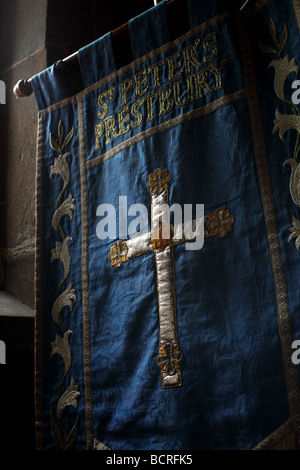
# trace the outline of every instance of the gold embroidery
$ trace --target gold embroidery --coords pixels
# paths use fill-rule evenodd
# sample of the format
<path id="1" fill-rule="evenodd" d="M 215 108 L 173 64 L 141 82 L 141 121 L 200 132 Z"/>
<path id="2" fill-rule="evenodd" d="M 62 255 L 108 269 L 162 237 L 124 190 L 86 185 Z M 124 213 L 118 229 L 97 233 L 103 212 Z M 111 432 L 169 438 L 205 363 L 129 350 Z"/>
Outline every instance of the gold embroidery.
<path id="1" fill-rule="evenodd" d="M 103 122 L 101 122 L 96 125 L 95 126 L 95 148 L 96 150 L 100 149 L 100 139 L 103 135 L 104 133 L 105 127 Z"/>
<path id="2" fill-rule="evenodd" d="M 154 117 L 153 104 L 154 98 L 155 100 L 158 96 L 158 92 L 155 92 L 145 97 L 145 101 L 147 105 L 147 121 L 151 121 Z"/>
<path id="3" fill-rule="evenodd" d="M 68 388 L 59 399 L 57 407 L 57 420 L 61 420 L 62 417 L 62 413 L 65 407 L 70 406 L 72 406 L 76 409 L 78 406 L 78 398 L 80 394 L 78 391 L 78 385 L 76 385 L 74 380 L 72 377 Z"/>
<path id="4" fill-rule="evenodd" d="M 191 66 L 191 65 L 197 68 L 198 68 L 202 67 L 202 63 L 196 58 L 197 50 L 196 44 L 197 45 L 202 41 L 199 39 L 197 39 L 195 44 L 190 45 L 183 49 L 183 53 L 185 66 L 185 72 L 186 76 L 188 74 L 192 71 Z"/>
<path id="5" fill-rule="evenodd" d="M 55 340 L 56 341 L 51 342 L 51 345 L 52 349 L 49 357 L 53 357 L 53 355 L 58 354 L 61 356 L 64 361 L 65 370 L 64 375 L 65 376 L 70 369 L 71 365 L 71 351 L 69 341 L 69 336 L 73 333 L 71 332 L 73 331 L 69 330 L 65 332 L 63 337 L 62 337 L 57 334 L 56 333 Z"/>
<path id="6" fill-rule="evenodd" d="M 73 301 L 76 302 L 75 288 L 74 290 L 72 282 L 70 282 L 66 290 L 61 294 L 57 297 L 52 307 L 52 317 L 53 319 L 57 324 L 61 326 L 62 332 L 66 329 L 60 314 L 65 307 L 69 307 L 70 311 L 72 311 L 73 307 Z"/>
<path id="7" fill-rule="evenodd" d="M 119 267 L 127 260 L 127 254 L 128 250 L 126 244 L 126 242 L 123 242 L 117 241 L 115 245 L 110 248 L 110 253 L 108 256 L 109 261 L 111 261 L 111 266 L 114 267 L 114 266 Z"/>
<path id="8" fill-rule="evenodd" d="M 111 450 L 111 449 L 101 442 L 99 441 L 95 438 L 94 437 L 93 450 L 97 451 L 106 450 Z"/>
<path id="9" fill-rule="evenodd" d="M 44 252 L 44 192 L 43 188 L 44 172 L 44 160 L 45 120 L 42 113 L 38 113 L 38 120 L 37 158 L 36 167 L 36 192 L 35 196 L 36 216 L 35 236 L 36 240 L 36 250 L 34 276 L 34 305 L 36 314 L 35 319 L 35 365 L 34 376 L 36 392 L 35 397 L 35 438 L 37 450 L 42 450 L 43 446 L 44 407 L 43 384 L 44 365 L 43 356 L 43 342 L 44 316 L 44 292 L 43 287 L 44 274 L 43 270 Z"/>
<path id="10" fill-rule="evenodd" d="M 134 75 L 135 81 L 135 99 L 137 99 L 146 94 L 148 90 L 148 84 L 147 70 L 145 69 L 141 71 Z M 144 88 L 141 87 L 144 85 Z"/>
<path id="11" fill-rule="evenodd" d="M 162 60 L 148 67 L 148 74 L 151 72 L 153 72 L 154 84 L 154 88 L 158 88 L 161 86 L 160 81 L 159 71 L 160 69 L 164 64 L 164 60 Z"/>
<path id="12" fill-rule="evenodd" d="M 115 138 L 119 136 L 115 129 L 115 118 L 112 116 L 108 116 L 104 121 L 105 127 L 105 131 L 106 139 L 105 144 L 107 144 L 111 142 L 111 136 L 115 137 Z"/>
<path id="13" fill-rule="evenodd" d="M 70 263 L 71 259 L 68 246 L 69 241 L 73 239 L 70 237 L 66 237 L 63 242 L 64 243 L 56 242 L 56 246 L 55 248 L 51 250 L 51 262 L 52 262 L 57 259 L 58 259 L 63 263 L 64 269 L 64 274 L 63 281 L 68 277 L 70 269 Z"/>
<path id="14" fill-rule="evenodd" d="M 289 228 L 289 232 L 290 230 L 292 232 L 288 240 L 289 241 L 290 241 L 295 238 L 296 238 L 295 243 L 296 249 L 299 249 L 300 247 L 300 221 L 294 216 L 292 216 L 293 227 Z"/>
<path id="15" fill-rule="evenodd" d="M 148 122 L 159 116 L 163 116 L 172 110 L 174 106 L 181 107 L 200 99 L 207 93 L 208 94 L 223 88 L 222 74 L 226 65 L 230 60 L 224 57 L 218 64 L 209 64 L 206 69 L 200 70 L 180 81 L 174 82 L 174 78 L 179 78 L 174 74 L 171 85 L 160 90 L 148 93 L 149 88 L 146 70 L 144 70 L 135 75 L 136 93 L 135 99 L 144 97 L 138 100 L 139 107 L 146 105 L 147 114 L 146 118 Z M 114 115 L 110 115 L 105 117 L 104 121 L 95 125 L 95 149 L 101 148 L 101 138 L 107 144 L 111 142 L 112 138 L 117 138 L 127 133 L 131 128 L 135 128 L 142 124 L 143 114 L 141 111 L 138 115 L 141 119 L 131 121 L 131 116 L 136 117 L 137 108 L 135 101 L 129 105 L 115 111 Z M 127 90 L 132 89 L 124 86 L 129 81 L 124 81 L 121 85 L 121 91 L 123 95 L 122 103 L 127 102 Z M 118 121 L 119 127 L 118 132 L 116 128 L 116 121 Z M 159 106 L 156 105 L 157 99 L 159 100 Z M 182 99 L 183 95 L 186 98 Z"/>
<path id="16" fill-rule="evenodd" d="M 59 174 L 63 179 L 63 187 L 62 191 L 64 191 L 66 188 L 69 182 L 70 176 L 69 167 L 67 161 L 67 157 L 71 154 L 68 152 L 56 158 L 55 159 L 54 163 L 55 164 L 50 167 L 50 178 L 52 178 L 54 174 Z"/>
<path id="17" fill-rule="evenodd" d="M 300 116 L 281 114 L 276 108 L 275 115 L 276 117 L 274 121 L 273 135 L 277 130 L 279 134 L 279 137 L 283 140 L 284 133 L 291 129 L 297 130 L 299 134 L 300 132 Z M 297 158 L 299 151 L 299 146 L 297 147 L 294 153 L 295 157 L 293 158 Z"/>
<path id="18" fill-rule="evenodd" d="M 162 170 L 160 169 L 156 169 L 152 175 L 151 173 L 148 177 L 147 187 L 150 191 L 151 196 L 152 195 L 157 195 L 168 188 L 168 183 L 170 182 L 171 178 L 171 177 L 167 169 Z"/>
<path id="19" fill-rule="evenodd" d="M 139 127 L 142 121 L 143 117 L 142 112 L 137 110 L 137 107 L 142 107 L 144 103 L 144 98 L 143 98 L 133 103 L 133 104 L 131 108 L 131 113 L 134 118 L 136 118 L 136 121 L 131 121 L 131 126 L 132 128 L 136 128 Z"/>
<path id="20" fill-rule="evenodd" d="M 170 96 L 172 91 L 170 87 L 165 87 L 158 91 L 159 95 L 159 116 L 165 115 L 166 114 L 172 110 L 174 103 L 174 99 Z"/>
<path id="21" fill-rule="evenodd" d="M 234 222 L 234 216 L 231 214 L 229 209 L 218 208 L 214 213 L 205 216 L 205 220 L 204 231 L 205 237 L 217 236 L 219 238 L 226 236 L 228 232 L 232 231 L 232 226 Z"/>
<path id="22" fill-rule="evenodd" d="M 82 95 L 78 101 L 78 116 L 79 138 L 80 175 L 81 197 L 81 267 L 82 301 L 83 345 L 83 368 L 85 396 L 85 418 L 86 430 L 87 450 L 92 450 L 94 441 L 93 410 L 93 395 L 91 369 L 91 339 L 90 335 L 91 329 L 91 324 L 89 304 L 89 223 L 88 216 L 89 212 L 86 158 L 86 152 L 84 118 L 83 100 Z"/>
<path id="23" fill-rule="evenodd" d="M 99 95 L 97 102 L 99 107 L 103 109 L 103 111 L 98 111 L 98 118 L 101 119 L 105 118 L 106 114 L 107 116 L 108 108 L 108 104 L 102 100 L 105 98 L 109 98 L 108 99 L 112 100 L 114 95 L 115 87 L 112 87 L 110 88 Z"/>
<path id="24" fill-rule="evenodd" d="M 64 215 L 68 215 L 71 221 L 73 217 L 73 210 L 76 210 L 75 201 L 71 193 L 70 193 L 66 200 L 58 207 L 53 216 L 52 220 L 52 224 L 53 228 L 57 231 L 59 231 L 59 224 L 60 220 Z"/>
<path id="25" fill-rule="evenodd" d="M 60 381 L 57 392 L 56 417 L 53 408 L 53 404 L 50 405 L 50 424 L 53 437 L 58 445 L 65 450 L 69 449 L 75 441 L 79 427 L 79 417 L 78 414 L 74 425 L 68 432 L 62 415 L 64 410 L 67 406 L 72 406 L 77 409 L 78 403 L 78 398 L 80 394 L 73 378 L 68 388 L 64 392 L 63 389 L 67 374 L 71 367 L 72 356 L 69 341 L 69 337 L 73 332 L 67 329 L 62 318 L 62 312 L 66 306 L 71 310 L 73 309 L 73 302 L 76 302 L 76 296 L 71 281 L 63 293 L 62 291 L 63 285 L 70 272 L 71 258 L 68 244 L 73 239 L 65 234 L 60 222 L 61 218 L 67 214 L 72 221 L 73 216 L 73 212 L 76 208 L 74 199 L 70 192 L 63 202 L 61 201 L 70 179 L 70 171 L 66 158 L 72 154 L 68 153 L 62 154 L 63 149 L 71 142 L 74 134 L 74 128 L 65 136 L 65 130 L 61 119 L 58 125 L 58 140 L 55 140 L 50 133 L 50 147 L 61 154 L 55 160 L 50 169 L 50 179 L 55 174 L 61 175 L 63 182 L 63 187 L 57 199 L 56 208 L 52 220 L 52 226 L 61 236 L 62 242 L 56 242 L 55 248 L 51 250 L 51 262 L 58 260 L 63 264 L 64 272 L 63 278 L 58 286 L 55 300 L 52 307 L 52 317 L 55 323 L 59 325 L 63 333 L 63 338 L 56 333 L 55 340 L 51 344 L 52 349 L 50 355 L 51 359 L 56 354 L 60 356 L 64 363 L 65 369 L 63 376 Z"/>
<path id="26" fill-rule="evenodd" d="M 130 78 L 126 79 L 121 82 L 121 88 L 122 102 L 122 106 L 126 105 L 127 103 L 127 93 L 132 89 L 133 85 L 133 80 Z"/>
<path id="27" fill-rule="evenodd" d="M 205 63 L 213 61 L 218 55 L 218 49 L 217 44 L 211 44 L 210 41 L 216 42 L 215 41 L 217 40 L 215 31 L 214 33 L 210 33 L 204 40 L 203 47 L 205 51 L 210 52 L 211 52 L 211 55 L 210 56 L 206 55 L 204 57 L 204 61 Z"/>
<path id="28" fill-rule="evenodd" d="M 183 355 L 179 348 L 177 344 L 165 343 L 164 347 L 160 347 L 159 351 L 159 355 L 157 357 L 157 363 L 161 369 L 163 373 L 170 375 L 174 375 L 175 371 L 180 371 L 180 364 L 183 359 Z"/>
<path id="29" fill-rule="evenodd" d="M 244 89 L 229 95 L 225 95 L 211 102 L 204 106 L 189 111 L 167 121 L 147 129 L 117 145 L 103 154 L 90 159 L 86 162 L 87 169 L 90 169 L 96 166 L 104 163 L 115 156 L 121 151 L 127 149 L 148 138 L 159 134 L 190 120 L 209 114 L 226 105 L 246 98 L 246 91 Z M 212 91 L 205 82 L 200 84 L 199 88 L 200 90 L 202 86 L 207 92 Z M 138 127 L 142 120 L 142 113 L 137 113 L 139 116 L 139 122 L 134 126 L 132 122 L 132 127 Z M 143 102 L 137 104 L 142 107 Z"/>
<path id="30" fill-rule="evenodd" d="M 64 126 L 61 120 L 60 119 L 58 126 L 58 133 L 59 139 L 55 140 L 50 131 L 50 145 L 53 150 L 57 151 L 61 154 L 63 153 L 63 149 L 69 144 L 73 137 L 74 133 L 74 128 L 68 133 L 66 137 L 65 136 L 65 131 Z"/>
<path id="31" fill-rule="evenodd" d="M 287 55 L 282 60 L 281 58 L 271 61 L 268 68 L 273 67 L 275 71 L 274 82 L 274 89 L 277 95 L 280 100 L 285 101 L 284 85 L 288 75 L 294 71 L 297 74 L 299 70 L 294 58 L 290 62 Z M 284 48 L 285 42 L 286 44 L 286 39 L 284 39 L 284 43 L 281 43 L 280 49 Z M 278 55 L 280 55 L 280 51 L 278 51 Z M 286 25 L 285 26 L 286 29 Z"/>
<path id="32" fill-rule="evenodd" d="M 117 135 L 123 135 L 127 133 L 130 129 L 131 128 L 129 112 L 129 106 L 125 106 L 125 107 L 118 111 L 119 129 L 119 134 Z M 124 125 L 124 124 L 127 124 L 125 128 Z M 125 112 L 125 117 L 124 115 Z"/>
<path id="33" fill-rule="evenodd" d="M 276 54 L 278 57 L 270 62 L 269 67 L 273 67 L 275 72 L 274 79 L 274 89 L 276 94 L 279 99 L 289 106 L 293 114 L 282 114 L 276 108 L 273 133 L 278 132 L 280 139 L 283 140 L 284 134 L 289 130 L 294 129 L 298 132 L 295 145 L 293 158 L 287 159 L 283 164 L 285 167 L 288 163 L 291 167 L 291 172 L 289 188 L 292 199 L 295 204 L 300 208 L 300 196 L 299 192 L 300 178 L 299 163 L 297 162 L 300 149 L 300 112 L 299 108 L 285 97 L 285 84 L 287 79 L 292 72 L 299 73 L 299 68 L 294 58 L 291 61 L 286 54 L 282 59 L 281 55 L 287 43 L 288 37 L 288 30 L 286 24 L 283 25 L 282 31 L 280 39 L 273 19 L 270 17 L 269 23 L 271 36 L 273 41 L 273 45 L 263 43 L 259 45 L 265 53 Z M 293 216 L 293 227 L 289 229 L 292 233 L 288 240 L 289 241 L 296 237 L 296 248 L 299 249 L 298 236 L 298 230 L 300 222 Z"/>
<path id="34" fill-rule="evenodd" d="M 170 82 L 177 79 L 182 75 L 183 71 L 183 69 L 180 70 L 175 73 L 173 72 L 177 69 L 179 69 L 182 67 L 181 54 L 180 52 L 176 52 L 176 53 L 167 58 L 168 70 L 168 81 Z"/>
<path id="35" fill-rule="evenodd" d="M 284 162 L 283 166 L 286 166 L 288 163 L 291 167 L 290 184 L 289 183 L 290 193 L 293 201 L 299 208 L 300 206 L 300 163 L 299 163 L 294 159 L 289 159 Z"/>

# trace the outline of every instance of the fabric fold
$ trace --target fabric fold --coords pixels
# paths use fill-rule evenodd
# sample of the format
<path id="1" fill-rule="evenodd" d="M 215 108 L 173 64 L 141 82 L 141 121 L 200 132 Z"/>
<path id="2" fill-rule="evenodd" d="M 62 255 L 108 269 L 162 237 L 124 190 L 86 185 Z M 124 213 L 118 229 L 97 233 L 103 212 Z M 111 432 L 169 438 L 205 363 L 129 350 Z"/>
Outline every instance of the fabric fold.
<path id="1" fill-rule="evenodd" d="M 32 77 L 31 81 L 36 103 L 38 110 L 44 109 L 51 105 L 64 99 L 72 95 L 68 85 L 65 75 L 63 71 L 57 70 L 56 63 L 55 64 L 36 75 Z"/>
<path id="2" fill-rule="evenodd" d="M 128 24 L 134 60 L 141 57 L 166 43 L 170 40 L 165 2 L 165 0 L 140 15 L 130 20 Z"/>
<path id="3" fill-rule="evenodd" d="M 110 32 L 88 45 L 78 50 L 79 63 L 81 70 L 82 80 L 85 88 L 90 86 L 116 70 L 115 60 L 112 47 L 111 32 Z"/>

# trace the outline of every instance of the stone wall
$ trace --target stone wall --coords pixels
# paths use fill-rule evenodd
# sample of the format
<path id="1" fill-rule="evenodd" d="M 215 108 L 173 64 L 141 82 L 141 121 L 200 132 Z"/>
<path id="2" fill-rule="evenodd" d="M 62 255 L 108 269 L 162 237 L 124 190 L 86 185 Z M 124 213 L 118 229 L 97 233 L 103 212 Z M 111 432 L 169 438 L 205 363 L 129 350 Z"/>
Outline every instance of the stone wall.
<path id="1" fill-rule="evenodd" d="M 35 176 L 35 147 L 37 118 L 35 104 L 32 98 L 21 100 L 17 100 L 13 94 L 13 86 L 21 78 L 29 77 L 43 69 L 47 64 L 46 37 L 46 22 L 47 0 L 4 0 L 1 4 L 0 19 L 1 17 L 2 49 L 0 78 L 6 83 L 6 104 L 0 106 L 1 116 L 1 194 L 0 217 L 1 229 L 0 242 L 1 246 L 2 284 L 2 288 L 14 295 L 29 306 L 33 307 L 33 274 L 34 252 L 34 198 Z"/>

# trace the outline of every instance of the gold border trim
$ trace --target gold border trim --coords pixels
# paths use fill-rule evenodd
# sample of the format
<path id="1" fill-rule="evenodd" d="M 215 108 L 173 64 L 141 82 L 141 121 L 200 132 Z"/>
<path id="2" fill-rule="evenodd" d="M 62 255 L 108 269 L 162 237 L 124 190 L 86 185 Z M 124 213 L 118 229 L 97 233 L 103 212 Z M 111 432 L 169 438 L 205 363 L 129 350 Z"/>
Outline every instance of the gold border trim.
<path id="1" fill-rule="evenodd" d="M 252 450 L 272 450 L 273 447 L 277 444 L 289 434 L 294 431 L 293 422 L 291 418 L 290 418 L 272 433 L 264 439 L 258 444 L 254 447 L 253 446 Z"/>
<path id="2" fill-rule="evenodd" d="M 44 410 L 43 405 L 43 322 L 43 266 L 44 240 L 43 219 L 44 221 L 43 198 L 43 178 L 44 160 L 43 155 L 45 134 L 43 114 L 39 113 L 38 118 L 37 148 L 36 159 L 36 178 L 35 201 L 35 253 L 34 286 L 34 300 L 35 320 L 34 341 L 35 345 L 34 358 L 34 370 L 35 378 L 34 382 L 35 396 L 35 422 L 36 450 L 42 449 L 43 445 L 43 426 L 44 422 L 43 413 Z"/>
<path id="3" fill-rule="evenodd" d="M 107 161 L 113 157 L 118 153 L 129 148 L 146 139 L 164 132 L 178 125 L 193 119 L 207 115 L 228 104 L 248 98 L 245 88 L 237 92 L 223 96 L 203 106 L 180 115 L 174 118 L 143 131 L 136 135 L 117 145 L 106 153 L 86 161 L 86 166 L 88 170 Z"/>
<path id="4" fill-rule="evenodd" d="M 269 252 L 272 266 L 274 281 L 277 304 L 279 335 L 280 335 L 282 355 L 291 417 L 294 423 L 295 429 L 300 430 L 300 400 L 298 376 L 296 367 L 291 360 L 291 346 L 293 338 L 290 320 L 289 303 L 285 274 L 282 260 L 274 202 L 262 125 L 260 107 L 258 98 L 254 67 L 254 61 L 251 46 L 248 27 L 248 23 L 245 19 L 239 21 L 239 34 L 240 38 L 245 81 L 248 94 L 248 104 L 253 137 L 255 158 L 256 162 L 259 185 L 260 189 L 269 248 Z"/>
<path id="5" fill-rule="evenodd" d="M 87 174 L 85 160 L 86 160 L 85 149 L 84 117 L 83 112 L 83 101 L 81 96 L 78 102 L 78 119 L 79 141 L 80 175 L 81 197 L 81 268 L 82 286 L 83 338 L 83 366 L 85 393 L 85 407 L 86 425 L 87 449 L 92 451 L 94 442 L 93 407 L 93 398 L 91 368 L 91 331 L 89 301 L 89 272 L 88 268 L 89 260 L 89 250 L 88 239 L 89 235 L 88 212 Z"/>

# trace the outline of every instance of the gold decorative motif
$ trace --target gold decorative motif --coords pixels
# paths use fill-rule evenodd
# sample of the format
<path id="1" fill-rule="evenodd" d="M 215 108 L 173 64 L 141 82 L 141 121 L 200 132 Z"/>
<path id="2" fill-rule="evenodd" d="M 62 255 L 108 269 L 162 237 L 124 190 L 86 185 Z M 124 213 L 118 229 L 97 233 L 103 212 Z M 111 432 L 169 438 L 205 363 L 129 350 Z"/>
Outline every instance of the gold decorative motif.
<path id="1" fill-rule="evenodd" d="M 293 201 L 299 208 L 300 206 L 300 163 L 299 163 L 294 159 L 289 159 L 284 162 L 283 166 L 286 166 L 288 163 L 291 167 L 291 171 L 289 187 L 290 189 L 290 193 Z"/>
<path id="2" fill-rule="evenodd" d="M 78 404 L 78 398 L 80 394 L 72 376 L 69 386 L 63 391 L 67 375 L 71 368 L 72 356 L 69 341 L 69 337 L 73 332 L 67 329 L 62 318 L 62 312 L 68 306 L 71 312 L 76 299 L 75 290 L 71 281 L 66 289 L 62 292 L 63 287 L 66 280 L 70 273 L 71 257 L 68 244 L 73 238 L 66 236 L 60 221 L 64 215 L 68 215 L 71 221 L 73 217 L 73 212 L 76 208 L 75 201 L 70 192 L 62 202 L 62 199 L 69 183 L 70 177 L 70 171 L 67 158 L 72 155 L 68 152 L 63 154 L 63 150 L 72 140 L 74 133 L 74 128 L 65 136 L 65 130 L 61 119 L 58 125 L 58 140 L 55 140 L 50 132 L 50 147 L 61 154 L 55 158 L 54 163 L 50 168 L 50 179 L 56 174 L 62 177 L 63 183 L 61 191 L 57 199 L 55 210 L 52 220 L 52 225 L 54 229 L 61 237 L 62 242 L 56 242 L 55 248 L 51 249 L 51 262 L 58 260 L 63 264 L 64 272 L 63 278 L 58 286 L 55 300 L 51 311 L 54 322 L 58 324 L 63 333 L 63 338 L 56 333 L 55 340 L 51 344 L 52 349 L 50 355 L 51 359 L 54 355 L 59 355 L 63 361 L 65 368 L 63 376 L 58 385 L 57 393 L 56 418 L 53 409 L 53 405 L 50 406 L 50 423 L 52 434 L 57 444 L 64 450 L 69 449 L 75 441 L 79 428 L 79 416 L 77 415 L 74 426 L 69 430 L 67 430 L 63 414 L 66 407 L 72 406 L 77 410 Z"/>
<path id="3" fill-rule="evenodd" d="M 216 236 L 219 238 L 226 236 L 228 232 L 232 231 L 232 226 L 234 223 L 234 217 L 231 213 L 229 209 L 218 208 L 214 213 L 205 216 L 204 227 L 204 236 L 207 237 Z"/>
<path id="4" fill-rule="evenodd" d="M 101 442 L 99 441 L 95 438 L 94 437 L 93 450 L 97 451 L 106 450 L 111 450 L 111 449 Z"/>
<path id="5" fill-rule="evenodd" d="M 70 265 L 71 259 L 69 250 L 68 245 L 69 241 L 73 239 L 70 237 L 66 237 L 63 242 L 64 243 L 56 242 L 56 246 L 55 248 L 51 250 L 51 262 L 52 262 L 57 259 L 58 259 L 63 263 L 64 269 L 64 274 L 63 281 L 68 277 L 70 269 Z"/>
<path id="6" fill-rule="evenodd" d="M 297 251 L 300 247 L 300 221 L 294 216 L 292 217 L 293 227 L 289 228 L 289 231 L 292 232 L 290 236 L 288 241 L 290 241 L 296 237 L 295 244 Z"/>
<path id="7" fill-rule="evenodd" d="M 300 111 L 298 107 L 286 98 L 284 88 L 287 79 L 292 72 L 299 73 L 299 68 L 294 57 L 291 61 L 286 54 L 282 59 L 281 55 L 286 45 L 288 38 L 288 30 L 286 24 L 283 25 L 282 32 L 280 40 L 278 40 L 278 36 L 275 24 L 272 18 L 270 18 L 270 31 L 274 46 L 266 44 L 260 44 L 262 50 L 267 53 L 276 54 L 278 57 L 270 62 L 269 67 L 273 67 L 275 71 L 274 82 L 274 89 L 277 96 L 283 103 L 289 106 L 293 114 L 283 114 L 276 108 L 273 132 L 274 135 L 278 130 L 279 137 L 282 141 L 286 132 L 293 129 L 297 131 L 296 143 L 294 149 L 293 158 L 288 158 L 283 164 L 283 166 L 290 165 L 291 169 L 289 188 L 292 199 L 295 204 L 300 208 L 300 173 L 298 159 L 300 148 Z M 299 226 L 300 222 L 293 216 L 293 227 L 289 229 L 292 233 L 287 241 L 290 241 L 296 237 L 296 248 L 299 249 Z"/>
<path id="8" fill-rule="evenodd" d="M 159 354 L 157 357 L 156 361 L 159 367 L 161 368 L 162 372 L 168 375 L 175 375 L 176 371 L 180 370 L 180 364 L 183 359 L 183 355 L 179 348 L 177 344 L 165 343 L 163 347 L 160 347 Z"/>
<path id="9" fill-rule="evenodd" d="M 52 317 L 53 319 L 57 324 L 61 326 L 62 331 L 65 331 L 65 326 L 61 317 L 61 312 L 65 307 L 69 307 L 70 311 L 72 311 L 73 307 L 73 302 L 76 302 L 76 298 L 75 291 L 72 286 L 73 286 L 72 282 L 70 282 L 66 290 L 61 294 L 57 297 L 52 307 Z"/>
<path id="10" fill-rule="evenodd" d="M 53 228 L 57 231 L 59 231 L 59 224 L 60 220 L 64 215 L 68 215 L 71 221 L 73 217 L 73 211 L 76 210 L 75 201 L 71 193 L 70 193 L 66 200 L 58 207 L 53 216 L 52 220 L 52 224 Z"/>
<path id="11" fill-rule="evenodd" d="M 110 253 L 108 256 L 109 261 L 111 261 L 111 266 L 121 267 L 122 263 L 126 261 L 127 261 L 127 254 L 128 250 L 126 244 L 126 242 L 123 242 L 117 241 L 115 245 L 110 248 Z"/>
<path id="12" fill-rule="evenodd" d="M 286 114 L 282 114 L 276 109 L 275 113 L 276 119 L 275 117 L 274 123 L 273 134 L 277 131 L 278 131 L 280 139 L 283 140 L 284 133 L 289 130 L 291 129 L 295 129 L 299 134 L 300 132 L 300 116 L 290 115 Z"/>
<path id="13" fill-rule="evenodd" d="M 50 178 L 52 178 L 56 174 L 60 175 L 63 179 L 63 187 L 62 191 L 64 191 L 69 183 L 70 175 L 69 167 L 67 161 L 67 157 L 71 155 L 69 152 L 62 155 L 59 155 L 59 157 L 55 158 L 54 163 L 55 164 L 50 167 Z"/>
<path id="14" fill-rule="evenodd" d="M 121 151 L 128 149 L 146 139 L 160 134 L 188 121 L 207 115 L 214 112 L 220 108 L 227 105 L 247 98 L 246 89 L 242 89 L 234 93 L 222 96 L 200 107 L 178 115 L 177 117 L 167 120 L 167 121 L 149 128 L 135 135 L 116 145 L 102 154 L 90 159 L 89 158 L 85 163 L 87 170 L 104 163 L 114 157 Z"/>
<path id="15" fill-rule="evenodd" d="M 60 420 L 62 416 L 63 409 L 67 406 L 72 406 L 75 408 L 79 407 L 78 406 L 78 398 L 80 394 L 78 391 L 78 385 L 76 385 L 74 379 L 72 378 L 69 386 L 67 390 L 63 393 L 58 402 L 57 409 L 57 419 Z"/>
<path id="16" fill-rule="evenodd" d="M 63 149 L 70 143 L 74 135 L 74 129 L 73 127 L 69 133 L 68 133 L 66 137 L 65 136 L 65 129 L 61 119 L 58 125 L 58 136 L 59 136 L 58 140 L 55 140 L 50 131 L 50 137 L 49 139 L 51 148 L 61 154 L 63 153 Z"/>
<path id="17" fill-rule="evenodd" d="M 53 355 L 58 354 L 63 358 L 65 367 L 65 372 L 64 374 L 65 376 L 70 369 L 71 365 L 71 351 L 69 343 L 69 337 L 73 332 L 69 330 L 65 332 L 63 337 L 62 337 L 57 334 L 56 333 L 55 340 L 56 341 L 51 342 L 51 345 L 52 349 L 49 357 L 53 357 Z"/>
<path id="18" fill-rule="evenodd" d="M 294 72 L 298 73 L 299 70 L 294 58 L 290 62 L 287 55 L 282 59 L 280 58 L 276 60 L 271 61 L 268 68 L 273 67 L 275 71 L 274 84 L 274 89 L 277 95 L 280 100 L 285 101 L 284 86 L 286 80 L 290 73 Z M 287 31 L 286 33 L 286 38 L 287 40 Z M 285 40 L 283 44 L 287 41 Z M 283 27 L 286 28 L 286 25 Z"/>
<path id="19" fill-rule="evenodd" d="M 159 195 L 160 193 L 168 188 L 168 183 L 170 182 L 171 178 L 170 174 L 169 174 L 167 169 L 162 170 L 159 168 L 154 171 L 154 173 L 149 175 L 148 178 L 147 187 L 150 191 L 151 196 L 152 195 Z"/>

